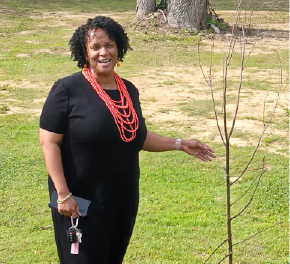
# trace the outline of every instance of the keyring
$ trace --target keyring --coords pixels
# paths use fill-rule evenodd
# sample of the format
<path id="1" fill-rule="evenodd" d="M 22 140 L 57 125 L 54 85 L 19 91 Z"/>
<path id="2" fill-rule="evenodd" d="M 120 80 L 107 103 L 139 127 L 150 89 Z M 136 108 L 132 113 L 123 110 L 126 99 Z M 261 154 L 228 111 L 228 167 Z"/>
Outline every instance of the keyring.
<path id="1" fill-rule="evenodd" d="M 73 218 L 71 215 L 71 221 L 72 227 L 76 228 L 78 226 L 79 216 L 77 215 L 76 221 L 76 225 L 74 225 Z"/>

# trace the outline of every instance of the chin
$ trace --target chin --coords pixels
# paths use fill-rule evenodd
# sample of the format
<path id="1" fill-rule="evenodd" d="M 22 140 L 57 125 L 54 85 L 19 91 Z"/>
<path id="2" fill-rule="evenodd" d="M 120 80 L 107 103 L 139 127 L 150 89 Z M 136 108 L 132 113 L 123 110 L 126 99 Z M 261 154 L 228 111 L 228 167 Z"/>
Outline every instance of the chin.
<path id="1" fill-rule="evenodd" d="M 98 75 L 108 75 L 114 73 L 114 68 L 108 68 L 96 67 L 98 68 L 93 68 L 93 73 L 97 74 Z"/>

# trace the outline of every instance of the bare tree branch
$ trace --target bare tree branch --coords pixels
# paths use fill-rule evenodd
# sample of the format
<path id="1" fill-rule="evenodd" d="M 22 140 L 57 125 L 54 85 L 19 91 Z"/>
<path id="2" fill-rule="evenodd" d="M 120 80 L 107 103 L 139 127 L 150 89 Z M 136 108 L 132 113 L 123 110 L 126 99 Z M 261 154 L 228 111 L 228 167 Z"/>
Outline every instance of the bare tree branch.
<path id="1" fill-rule="evenodd" d="M 244 174 L 247 170 L 255 156 L 257 151 L 259 147 L 263 136 L 268 127 L 272 121 L 273 118 L 277 107 L 278 105 L 280 95 L 282 88 L 282 72 L 281 61 L 278 55 L 277 51 L 276 50 L 276 54 L 279 64 L 280 75 L 279 82 L 279 87 L 277 93 L 277 97 L 276 102 L 270 117 L 267 123 L 268 124 L 264 124 L 264 129 L 263 129 L 258 141 L 258 143 L 250 159 L 245 168 L 239 177 L 234 181 L 230 184 L 232 185 L 238 181 Z"/>
<path id="2" fill-rule="evenodd" d="M 225 145 L 225 141 L 220 127 L 218 118 L 216 109 L 216 105 L 213 91 L 212 82 L 212 76 L 211 74 L 208 81 L 207 77 L 205 75 L 203 68 L 201 64 L 200 51 L 200 44 L 198 40 L 198 57 L 199 65 L 201 69 L 203 76 L 210 89 L 212 98 L 213 105 L 214 111 L 215 119 L 217 123 L 217 127 L 222 140 L 224 147 Z M 212 65 L 210 65 L 210 73 L 211 71 Z"/>
<path id="3" fill-rule="evenodd" d="M 231 220 L 232 220 L 239 216 L 240 215 L 248 208 L 252 201 L 255 195 L 256 191 L 258 187 L 262 176 L 265 171 L 266 170 L 262 170 L 260 174 L 259 178 L 254 191 L 249 201 L 248 202 L 240 212 L 231 218 Z M 263 159 L 263 167 L 265 167 L 265 156 Z"/>
<path id="4" fill-rule="evenodd" d="M 230 42 L 228 53 L 226 57 L 226 62 L 227 66 L 229 66 L 233 53 L 235 47 L 236 39 L 236 33 L 238 29 L 238 21 L 240 14 L 240 8 L 242 1 L 243 0 L 239 0 L 238 3 L 236 10 L 235 19 L 232 28 L 232 36 Z"/>
<path id="5" fill-rule="evenodd" d="M 242 28 L 241 33 L 242 31 L 242 36 L 240 36 L 240 40 L 241 56 L 241 69 L 239 86 L 238 90 L 237 99 L 235 110 L 235 112 L 231 129 L 229 136 L 230 139 L 233 132 L 236 120 L 239 107 L 240 96 L 242 84 L 243 76 L 243 71 L 249 58 L 250 54 L 251 54 L 256 43 L 259 30 L 257 32 L 255 36 L 254 42 L 251 47 L 251 49 L 248 54 L 246 60 L 245 59 L 246 44 L 247 42 L 248 37 L 245 31 L 244 25 L 242 25 L 241 28 Z M 245 13 L 245 22 L 246 20 L 246 11 Z M 260 18 L 260 22 L 261 24 L 261 20 Z M 251 17 L 252 13 L 250 16 Z"/>
<path id="6" fill-rule="evenodd" d="M 222 259 L 217 263 L 219 264 L 223 261 L 228 257 L 229 257 L 229 254 L 227 255 Z"/>
<path id="7" fill-rule="evenodd" d="M 260 31 L 260 28 L 258 28 L 256 32 L 254 40 L 250 50 L 244 63 L 244 66 L 242 67 L 245 67 L 250 56 L 253 50 L 255 45 L 256 45 L 258 36 Z M 261 23 L 261 19 L 262 21 L 261 16 L 262 16 L 260 13 L 259 26 Z"/>
<path id="8" fill-rule="evenodd" d="M 205 261 L 204 264 L 209 260 L 212 256 L 222 245 L 228 241 L 228 239 L 225 239 L 211 254 Z"/>
<path id="9" fill-rule="evenodd" d="M 224 128 L 224 132 L 226 144 L 227 146 L 229 143 L 229 139 L 227 129 L 227 118 L 226 105 L 227 99 L 226 101 L 227 89 L 227 71 L 228 67 L 225 60 L 223 67 L 223 114 Z"/>
<path id="10" fill-rule="evenodd" d="M 229 137 L 230 139 L 233 132 L 236 120 L 239 107 L 240 100 L 240 96 L 242 84 L 243 78 L 244 62 L 245 46 L 246 48 L 245 39 L 245 31 L 243 26 L 242 28 L 242 33 L 243 35 L 241 39 L 240 37 L 241 55 L 241 69 L 239 85 L 237 97 L 236 108 L 235 107 L 235 112 L 231 129 L 229 135 Z"/>
<path id="11" fill-rule="evenodd" d="M 237 174 L 243 172 L 241 171 L 236 171 L 238 172 L 233 172 L 229 174 L 229 176 L 232 175 Z M 263 168 L 261 167 L 262 168 L 250 169 L 252 170 L 247 170 L 247 172 L 253 171 L 260 170 Z"/>
<path id="12" fill-rule="evenodd" d="M 243 195 L 240 196 L 236 201 L 231 204 L 231 206 L 232 206 L 240 200 L 243 196 L 247 194 L 247 193 L 250 189 L 251 187 L 254 183 L 258 177 L 261 177 L 261 173 L 259 174 L 256 175 L 258 176 L 255 176 L 254 180 L 252 182 L 245 192 L 244 191 Z M 265 169 L 264 165 L 261 169 L 263 171 Z"/>
<path id="13" fill-rule="evenodd" d="M 246 239 L 243 240 L 239 242 L 233 244 L 233 246 L 236 245 L 243 243 L 248 240 L 263 232 L 264 232 L 269 229 L 281 224 L 283 224 L 283 222 L 278 222 L 280 223 L 277 223 L 269 227 L 263 229 L 251 236 Z"/>

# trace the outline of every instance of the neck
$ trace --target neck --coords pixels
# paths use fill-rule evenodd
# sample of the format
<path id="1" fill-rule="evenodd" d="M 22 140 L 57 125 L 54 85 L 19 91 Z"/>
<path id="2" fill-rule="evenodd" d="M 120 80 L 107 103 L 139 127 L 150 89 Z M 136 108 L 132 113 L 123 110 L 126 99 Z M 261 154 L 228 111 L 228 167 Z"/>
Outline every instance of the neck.
<path id="1" fill-rule="evenodd" d="M 117 87 L 114 76 L 114 72 L 107 74 L 102 75 L 98 74 L 97 75 L 91 67 L 90 70 L 100 86 L 104 89 L 111 90 L 116 90 L 117 88 Z"/>

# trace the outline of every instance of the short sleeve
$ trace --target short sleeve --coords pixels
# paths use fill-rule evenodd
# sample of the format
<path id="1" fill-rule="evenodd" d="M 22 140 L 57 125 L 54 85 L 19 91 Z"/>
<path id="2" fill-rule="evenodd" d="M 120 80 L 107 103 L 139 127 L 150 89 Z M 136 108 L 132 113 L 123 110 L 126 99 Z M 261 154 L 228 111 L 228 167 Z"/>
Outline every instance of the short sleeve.
<path id="1" fill-rule="evenodd" d="M 68 120 L 68 113 L 69 105 L 67 92 L 64 85 L 60 79 L 54 85 L 51 90 L 44 104 L 40 118 L 40 128 L 56 133 L 61 134 L 65 133 Z"/>

